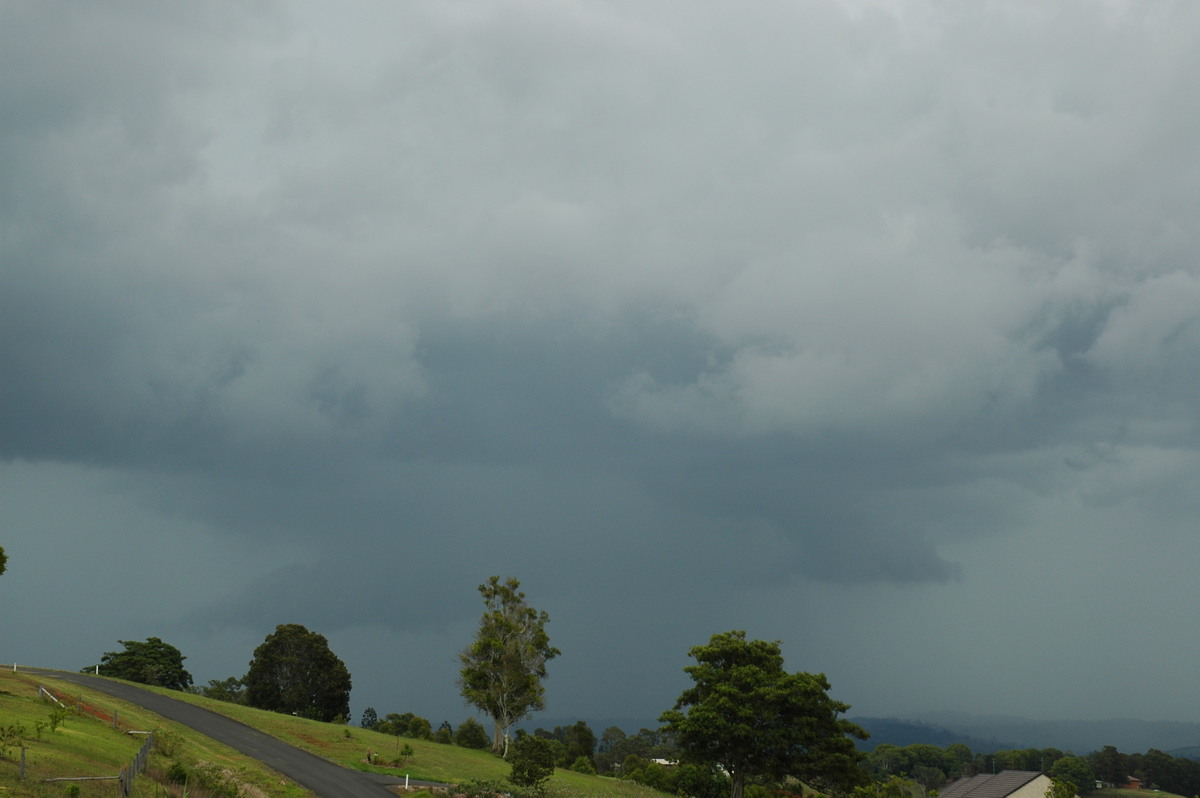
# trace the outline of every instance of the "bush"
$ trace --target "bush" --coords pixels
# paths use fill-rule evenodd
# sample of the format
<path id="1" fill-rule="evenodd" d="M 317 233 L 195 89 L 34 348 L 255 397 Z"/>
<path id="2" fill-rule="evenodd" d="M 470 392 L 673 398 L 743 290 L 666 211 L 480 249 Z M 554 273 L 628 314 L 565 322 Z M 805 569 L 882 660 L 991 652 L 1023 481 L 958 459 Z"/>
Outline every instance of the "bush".
<path id="1" fill-rule="evenodd" d="M 555 751 L 551 741 L 545 738 L 527 735 L 519 738 L 511 748 L 511 770 L 510 781 L 515 785 L 537 794 L 544 793 L 545 784 L 554 773 L 555 765 Z"/>
<path id="2" fill-rule="evenodd" d="M 569 769 L 575 772 L 591 775 L 596 775 L 596 770 L 590 758 L 583 756 L 578 756 L 571 765 Z"/>
<path id="3" fill-rule="evenodd" d="M 158 729 L 154 731 L 154 749 L 159 753 L 169 758 L 176 756 L 183 744 L 183 738 L 181 734 L 167 729 Z"/>
<path id="4" fill-rule="evenodd" d="M 459 785 L 460 794 L 465 798 L 493 798 L 509 794 L 512 789 L 511 785 L 502 780 L 472 780 Z"/>
<path id="5" fill-rule="evenodd" d="M 454 734 L 454 741 L 457 746 L 472 749 L 484 749 L 490 747 L 491 741 L 484 727 L 476 719 L 468 717 L 458 728 Z"/>

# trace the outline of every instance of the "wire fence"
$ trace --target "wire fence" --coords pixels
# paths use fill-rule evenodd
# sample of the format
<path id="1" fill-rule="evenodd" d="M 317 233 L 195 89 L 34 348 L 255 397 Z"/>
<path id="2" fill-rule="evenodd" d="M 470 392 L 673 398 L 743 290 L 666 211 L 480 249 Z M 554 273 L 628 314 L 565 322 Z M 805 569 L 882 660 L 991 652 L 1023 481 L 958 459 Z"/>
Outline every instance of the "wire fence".
<path id="1" fill-rule="evenodd" d="M 131 794 L 135 778 L 145 771 L 154 742 L 154 732 L 139 732 L 132 729 L 120 720 L 119 713 L 115 708 L 111 714 L 103 709 L 84 702 L 81 696 L 72 696 L 66 693 L 39 685 L 39 696 L 47 697 L 59 706 L 65 708 L 73 708 L 80 713 L 88 715 L 111 725 L 113 729 L 127 733 L 137 733 L 146 734 L 146 739 L 131 762 L 114 777 L 100 777 L 105 780 L 116 780 L 118 784 L 118 795 L 124 798 Z M 88 779 L 46 779 L 50 781 L 96 780 L 96 776 Z"/>
<path id="2" fill-rule="evenodd" d="M 119 795 L 123 797 L 131 795 L 134 779 L 145 770 L 154 741 L 154 736 L 151 732 L 131 763 L 126 768 L 122 769 L 119 775 Z"/>

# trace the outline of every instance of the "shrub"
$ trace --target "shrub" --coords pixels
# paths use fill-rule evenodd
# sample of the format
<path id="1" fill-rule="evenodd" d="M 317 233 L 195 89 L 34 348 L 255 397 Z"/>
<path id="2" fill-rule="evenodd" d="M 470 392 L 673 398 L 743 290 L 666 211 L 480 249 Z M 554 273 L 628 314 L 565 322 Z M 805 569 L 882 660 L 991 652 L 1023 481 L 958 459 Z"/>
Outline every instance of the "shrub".
<path id="1" fill-rule="evenodd" d="M 168 729 L 156 729 L 154 732 L 154 749 L 159 753 L 169 758 L 174 757 L 181 749 L 183 742 L 183 738 L 181 734 Z"/>
<path id="2" fill-rule="evenodd" d="M 509 794 L 513 788 L 510 784 L 502 780 L 471 780 L 459 785 L 460 794 L 465 798 L 493 798 Z"/>
<path id="3" fill-rule="evenodd" d="M 555 752 L 551 741 L 541 737 L 527 735 L 519 738 L 512 747 L 510 755 L 511 759 L 511 771 L 510 780 L 513 784 L 537 794 L 544 793 L 545 784 L 554 773 L 555 765 Z"/>
<path id="4" fill-rule="evenodd" d="M 570 766 L 570 770 L 581 773 L 591 775 L 596 775 L 596 770 L 590 758 L 583 756 L 579 756 Z"/>
<path id="5" fill-rule="evenodd" d="M 457 729 L 454 734 L 454 741 L 457 746 L 472 749 L 484 749 L 489 747 L 491 742 L 485 729 L 478 721 L 469 716 Z"/>

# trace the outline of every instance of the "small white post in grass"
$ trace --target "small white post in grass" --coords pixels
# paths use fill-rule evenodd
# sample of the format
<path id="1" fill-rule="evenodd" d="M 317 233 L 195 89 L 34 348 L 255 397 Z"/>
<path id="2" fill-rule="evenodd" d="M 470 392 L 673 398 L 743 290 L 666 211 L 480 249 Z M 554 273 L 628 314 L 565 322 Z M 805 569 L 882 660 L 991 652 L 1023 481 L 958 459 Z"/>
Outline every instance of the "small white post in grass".
<path id="1" fill-rule="evenodd" d="M 405 790 L 406 792 L 409 788 L 409 774 L 406 773 L 405 780 Z"/>

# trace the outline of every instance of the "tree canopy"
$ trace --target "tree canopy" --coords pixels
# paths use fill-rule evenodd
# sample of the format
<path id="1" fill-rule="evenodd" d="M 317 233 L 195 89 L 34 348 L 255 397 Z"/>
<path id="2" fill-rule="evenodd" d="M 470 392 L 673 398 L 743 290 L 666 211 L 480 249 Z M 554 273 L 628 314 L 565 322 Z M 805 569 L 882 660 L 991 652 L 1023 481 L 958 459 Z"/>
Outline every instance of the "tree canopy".
<path id="1" fill-rule="evenodd" d="M 544 793 L 546 783 L 555 771 L 555 755 L 552 740 L 532 735 L 524 735 L 519 738 L 514 746 L 509 779 L 513 784 L 539 795 Z"/>
<path id="2" fill-rule="evenodd" d="M 211 679 L 207 685 L 199 688 L 199 693 L 206 697 L 237 704 L 246 704 L 245 687 L 241 679 L 231 676 L 223 680 Z"/>
<path id="3" fill-rule="evenodd" d="M 251 706 L 328 722 L 349 717 L 349 700 L 351 689 L 351 676 L 345 665 L 330 649 L 325 637 L 298 624 L 281 624 L 255 649 L 248 672 L 242 681 L 246 690 L 246 702 Z"/>
<path id="4" fill-rule="evenodd" d="M 748 778 L 777 781 L 791 775 L 822 791 L 842 792 L 866 781 L 866 773 L 857 765 L 861 757 L 852 738 L 866 739 L 866 731 L 839 716 L 850 707 L 829 697 L 830 685 L 823 674 L 785 672 L 779 643 L 746 639 L 742 630 L 713 635 L 708 644 L 694 647 L 688 653 L 697 663 L 684 669 L 695 683 L 678 697 L 674 709 L 663 713 L 660 720 L 679 746 L 685 760 L 721 766 L 730 776 L 731 798 L 741 798 Z"/>
<path id="5" fill-rule="evenodd" d="M 178 649 L 156 637 L 151 637 L 144 641 L 117 641 L 124 646 L 124 651 L 104 653 L 98 666 L 93 666 L 99 675 L 123 679 L 149 685 L 159 686 L 182 691 L 188 689 L 193 684 L 193 678 L 183 666 L 184 657 Z"/>
<path id="6" fill-rule="evenodd" d="M 0 546 L 0 574 L 4 573 L 6 569 L 7 557 L 4 550 L 2 546 Z"/>
<path id="7" fill-rule="evenodd" d="M 544 707 L 544 680 L 547 676 L 546 663 L 561 652 L 550 644 L 545 628 L 550 619 L 546 612 L 536 610 L 527 604 L 518 580 L 512 577 L 501 583 L 499 576 L 493 576 L 478 588 L 486 607 L 475 640 L 460 653 L 461 669 L 458 683 L 465 700 L 491 717 L 495 724 L 493 751 L 507 755 L 509 729 L 515 722 Z"/>

